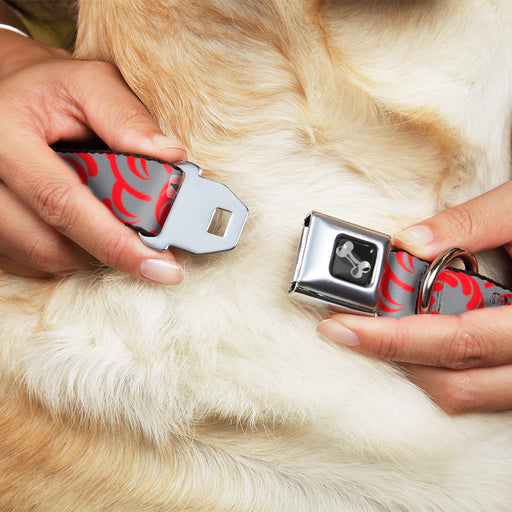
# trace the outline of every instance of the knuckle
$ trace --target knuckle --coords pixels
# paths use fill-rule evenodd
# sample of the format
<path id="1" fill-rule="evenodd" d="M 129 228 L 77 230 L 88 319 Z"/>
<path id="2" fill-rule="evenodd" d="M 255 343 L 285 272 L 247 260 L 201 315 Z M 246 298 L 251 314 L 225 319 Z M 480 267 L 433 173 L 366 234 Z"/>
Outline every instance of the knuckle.
<path id="1" fill-rule="evenodd" d="M 120 77 L 120 73 L 115 66 L 107 62 L 100 61 L 94 60 L 89 61 L 79 61 L 79 74 L 81 73 L 89 78 L 89 81 L 91 76 L 97 77 L 112 78 L 118 79 Z"/>
<path id="2" fill-rule="evenodd" d="M 445 211 L 445 219 L 443 219 L 443 224 L 449 227 L 451 233 L 457 233 L 459 237 L 466 239 L 471 236 L 471 234 L 475 232 L 475 221 L 478 217 L 478 212 L 474 212 L 474 206 L 469 207 L 469 206 L 463 204 Z"/>
<path id="3" fill-rule="evenodd" d="M 130 137 L 128 129 L 145 129 L 149 124 L 152 126 L 154 122 L 149 113 L 141 103 L 135 102 L 131 105 L 125 105 L 124 109 L 118 111 L 119 119 L 117 120 L 118 124 L 124 127 L 127 131 L 125 134 L 122 130 L 118 130 L 118 137 Z"/>
<path id="4" fill-rule="evenodd" d="M 448 368 L 455 369 L 460 369 L 471 368 L 477 366 L 487 358 L 487 349 L 484 340 L 475 332 L 468 329 L 460 316 L 457 328 L 452 333 L 450 338 L 446 344 L 446 352 L 442 361 L 442 365 Z"/>
<path id="5" fill-rule="evenodd" d="M 400 335 L 398 328 L 390 329 L 385 333 L 381 333 L 376 346 L 376 356 L 382 359 L 389 360 L 400 360 L 400 356 L 403 352 L 403 339 Z"/>
<path id="6" fill-rule="evenodd" d="M 394 344 L 390 338 L 385 337 L 381 337 L 377 346 L 375 355 L 380 358 L 386 360 L 394 360 L 396 357 L 397 351 Z"/>
<path id="7" fill-rule="evenodd" d="M 114 239 L 109 238 L 104 245 L 105 249 L 105 255 L 102 259 L 104 264 L 112 268 L 117 269 L 121 269 L 123 260 L 125 256 L 128 252 L 128 247 L 131 239 L 127 236 L 121 236 Z"/>
<path id="8" fill-rule="evenodd" d="M 64 60 L 65 59 L 70 59 L 71 57 L 70 53 L 66 50 L 61 48 L 53 47 L 51 47 L 51 55 L 55 58 Z"/>
<path id="9" fill-rule="evenodd" d="M 450 372 L 444 384 L 442 395 L 438 397 L 433 398 L 443 410 L 450 414 L 463 414 L 479 410 L 483 404 L 480 394 L 476 385 L 469 371 L 459 370 L 461 371 Z"/>
<path id="10" fill-rule="evenodd" d="M 99 90 L 103 92 L 111 90 L 114 84 L 119 85 L 124 83 L 120 73 L 112 64 L 106 62 L 94 61 L 73 61 L 73 70 L 66 82 L 66 87 L 71 93 L 72 97 L 79 100 L 85 104 L 91 105 L 91 108 L 100 108 L 99 104 L 103 95 L 98 93 Z M 94 77 L 94 81 L 91 81 L 91 77 Z"/>
<path id="11" fill-rule="evenodd" d="M 72 188 L 59 186 L 61 185 L 50 184 L 39 188 L 35 191 L 33 200 L 35 209 L 38 213 L 41 219 L 47 224 L 58 230 L 68 228 L 71 222 L 71 214 Z"/>
<path id="12" fill-rule="evenodd" d="M 30 265 L 39 270 L 52 274 L 56 274 L 64 270 L 62 256 L 60 252 L 41 240 L 35 240 L 32 245 L 29 251 L 28 257 Z"/>

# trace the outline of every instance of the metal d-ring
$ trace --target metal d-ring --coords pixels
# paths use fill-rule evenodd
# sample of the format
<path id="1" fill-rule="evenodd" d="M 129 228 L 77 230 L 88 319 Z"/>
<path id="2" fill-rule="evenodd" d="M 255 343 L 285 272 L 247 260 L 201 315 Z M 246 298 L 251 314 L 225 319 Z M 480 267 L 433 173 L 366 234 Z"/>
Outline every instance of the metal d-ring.
<path id="1" fill-rule="evenodd" d="M 447 250 L 441 254 L 430 264 L 420 289 L 418 305 L 418 313 L 425 314 L 430 312 L 430 306 L 434 283 L 439 275 L 453 260 L 458 259 L 463 261 L 466 271 L 478 272 L 478 264 L 474 255 L 465 249 L 455 247 Z"/>

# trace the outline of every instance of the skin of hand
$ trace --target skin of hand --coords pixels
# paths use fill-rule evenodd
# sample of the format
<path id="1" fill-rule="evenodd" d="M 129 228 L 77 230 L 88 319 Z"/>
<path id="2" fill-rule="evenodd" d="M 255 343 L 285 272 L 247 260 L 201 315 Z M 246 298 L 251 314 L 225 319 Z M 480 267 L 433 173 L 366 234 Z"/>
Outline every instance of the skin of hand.
<path id="1" fill-rule="evenodd" d="M 441 315 L 417 315 L 396 319 L 383 317 L 369 318 L 346 314 L 337 314 L 319 324 L 318 331 L 331 340 L 365 354 L 402 363 L 410 379 L 424 390 L 445 411 L 452 414 L 512 409 L 512 308 L 501 306 L 470 311 L 457 316 Z M 448 209 L 395 235 L 393 241 L 394 245 L 429 261 L 450 247 L 463 247 L 474 253 L 503 245 L 512 257 L 512 227 L 510 223 L 512 216 L 512 181 L 497 188 L 457 207 Z"/>
<path id="2" fill-rule="evenodd" d="M 121 223 L 80 181 L 77 175 L 48 146 L 59 141 L 89 141 L 97 136 L 114 151 L 136 153 L 172 162 L 186 159 L 186 154 L 180 143 L 165 136 L 145 108 L 130 90 L 115 67 L 105 63 L 73 60 L 67 51 L 50 47 L 7 30 L 0 30 L 0 132 L 2 136 L 0 153 L 0 268 L 5 271 L 27 276 L 43 277 L 90 266 L 97 261 L 135 277 L 167 284 L 178 284 L 183 278 L 183 271 L 170 251 L 158 252 L 144 245 L 135 232 Z"/>

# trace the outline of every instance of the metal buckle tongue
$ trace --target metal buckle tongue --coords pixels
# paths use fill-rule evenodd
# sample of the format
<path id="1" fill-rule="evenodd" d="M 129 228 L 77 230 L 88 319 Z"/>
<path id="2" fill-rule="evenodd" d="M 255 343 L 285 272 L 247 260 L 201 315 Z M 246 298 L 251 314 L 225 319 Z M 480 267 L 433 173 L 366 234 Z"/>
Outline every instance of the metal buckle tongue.
<path id="1" fill-rule="evenodd" d="M 170 246 L 180 248 L 196 254 L 203 254 L 230 250 L 236 246 L 248 215 L 248 208 L 224 185 L 205 178 L 201 176 L 202 170 L 192 162 L 180 162 L 174 165 L 184 173 L 177 196 L 159 234 L 155 236 L 147 236 L 140 234 L 142 241 L 147 245 L 158 250 L 165 250 Z M 209 230 L 217 210 L 228 212 L 230 217 L 222 235 L 216 234 Z"/>

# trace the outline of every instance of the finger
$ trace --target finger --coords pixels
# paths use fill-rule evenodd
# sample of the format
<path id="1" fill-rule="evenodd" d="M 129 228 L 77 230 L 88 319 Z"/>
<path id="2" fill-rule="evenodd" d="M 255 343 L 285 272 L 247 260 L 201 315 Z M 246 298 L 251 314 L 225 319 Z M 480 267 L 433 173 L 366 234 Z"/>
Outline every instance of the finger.
<path id="1" fill-rule="evenodd" d="M 485 412 L 512 409 L 512 365 L 506 365 L 494 367 L 477 368 L 466 370 L 454 370 L 416 365 L 405 365 L 408 376 L 414 383 L 420 387 L 445 411 L 452 414 L 461 414 L 471 412 Z"/>
<path id="2" fill-rule="evenodd" d="M 0 255 L 0 277 L 4 271 L 5 272 L 25 277 L 29 277 L 46 278 L 52 277 L 52 274 L 45 272 L 37 270 L 31 267 L 18 262 L 11 259 L 1 254 Z"/>
<path id="3" fill-rule="evenodd" d="M 24 205 L 4 184 L 0 183 L 0 217 L 2 221 L 0 225 L 0 253 L 5 259 L 4 264 L 0 264 L 0 268 L 9 268 L 11 272 L 29 276 L 27 268 L 33 269 L 30 275 L 46 275 L 90 266 L 93 260 L 92 256 L 77 246 L 48 225 L 41 221 L 38 216 Z M 15 262 L 22 271 L 13 272 Z"/>
<path id="4" fill-rule="evenodd" d="M 78 83 L 72 92 L 73 98 L 83 108 L 84 122 L 89 127 L 112 149 L 116 151 L 141 154 L 169 161 L 186 160 L 186 153 L 179 141 L 164 135 L 158 125 L 141 102 L 129 88 L 116 68 L 106 63 L 92 62 L 87 63 L 81 62 L 85 66 L 77 76 Z M 99 78 L 101 84 L 87 80 L 82 80 L 84 73 L 92 73 Z M 99 87 L 103 94 L 96 94 Z"/>
<path id="5" fill-rule="evenodd" d="M 336 315 L 318 325 L 318 331 L 335 342 L 353 347 L 357 351 L 383 359 L 456 369 L 460 369 L 512 363 L 512 311 L 506 307 L 493 307 L 468 312 L 458 316 L 442 315 L 421 315 L 409 316 L 398 319 L 382 317 L 369 318 L 352 315 Z"/>
<path id="6" fill-rule="evenodd" d="M 512 215 L 512 182 L 508 182 L 503 185 L 463 204 L 446 210 L 437 215 L 408 228 L 395 235 L 393 239 L 394 245 L 409 251 L 421 258 L 431 260 L 450 247 L 457 246 L 463 247 L 472 252 L 477 252 L 506 244 L 512 241 L 512 227 L 509 221 Z"/>
<path id="7" fill-rule="evenodd" d="M 187 155 L 180 142 L 166 136 L 144 106 L 129 88 L 116 68 L 108 63 L 70 60 L 54 60 L 30 67 L 3 81 L 0 94 L 9 101 L 2 114 L 10 117 L 11 122 L 24 121 L 25 129 L 38 134 L 50 144 L 63 140 L 82 140 L 94 133 L 115 151 L 141 154 L 169 161 L 185 160 Z"/>
<path id="8" fill-rule="evenodd" d="M 81 183 L 78 177 L 40 138 L 26 134 L 25 141 L 31 149 L 29 153 L 18 146 L 18 139 L 10 138 L 8 145 L 15 155 L 20 155 L 14 162 L 10 154 L 3 154 L 3 165 L 0 171 L 7 186 L 16 193 L 22 202 L 30 207 L 44 223 L 58 231 L 81 247 L 100 261 L 111 267 L 134 276 L 167 284 L 178 284 L 183 279 L 183 271 L 169 251 L 161 252 L 153 250 L 143 244 L 137 234 L 114 217 L 108 208 L 98 201 L 91 191 Z"/>

